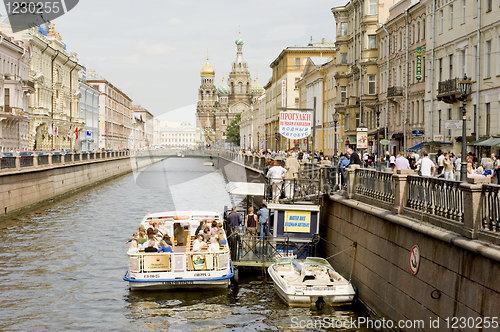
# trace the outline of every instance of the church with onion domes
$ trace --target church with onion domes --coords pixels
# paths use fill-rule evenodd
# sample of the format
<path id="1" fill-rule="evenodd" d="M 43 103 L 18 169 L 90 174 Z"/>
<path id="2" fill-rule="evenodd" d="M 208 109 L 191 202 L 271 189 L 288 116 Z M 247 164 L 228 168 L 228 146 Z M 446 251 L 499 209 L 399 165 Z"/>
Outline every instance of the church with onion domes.
<path id="1" fill-rule="evenodd" d="M 247 62 L 243 60 L 243 47 L 244 43 L 241 34 L 235 42 L 237 50 L 236 59 L 232 64 L 231 70 L 227 79 L 227 84 L 223 76 L 221 85 L 215 87 L 215 70 L 209 63 L 209 58 L 200 71 L 201 83 L 198 92 L 198 99 L 196 117 L 197 127 L 202 129 L 205 143 L 206 145 L 215 146 L 224 142 L 228 125 L 232 122 L 236 115 L 249 108 L 256 99 L 265 92 L 264 88 L 256 81 L 253 85 Z"/>

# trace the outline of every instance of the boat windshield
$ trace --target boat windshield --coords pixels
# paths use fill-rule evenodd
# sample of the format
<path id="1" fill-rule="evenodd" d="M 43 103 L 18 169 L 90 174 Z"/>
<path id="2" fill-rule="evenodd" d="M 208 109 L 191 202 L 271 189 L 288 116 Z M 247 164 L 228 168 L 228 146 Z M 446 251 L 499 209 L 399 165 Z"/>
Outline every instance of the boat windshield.
<path id="1" fill-rule="evenodd" d="M 326 267 L 330 269 L 332 269 L 331 265 L 328 262 L 328 261 L 322 258 L 314 257 L 312 258 L 310 257 L 305 259 L 304 265 L 314 265 Z"/>
<path id="2" fill-rule="evenodd" d="M 279 258 L 278 260 L 277 258 L 276 265 L 290 265 L 292 263 L 292 259 L 290 258 Z"/>

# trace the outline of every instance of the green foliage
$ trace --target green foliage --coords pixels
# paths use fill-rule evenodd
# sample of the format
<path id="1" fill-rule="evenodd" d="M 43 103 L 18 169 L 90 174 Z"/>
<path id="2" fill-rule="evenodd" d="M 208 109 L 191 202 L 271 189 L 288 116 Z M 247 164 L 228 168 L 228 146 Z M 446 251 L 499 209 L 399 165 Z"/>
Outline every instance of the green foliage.
<path id="1" fill-rule="evenodd" d="M 226 136 L 227 136 L 226 142 L 227 142 L 231 143 L 235 145 L 239 145 L 240 143 L 240 129 L 239 124 L 241 120 L 241 114 L 237 114 L 232 122 L 228 125 L 227 130 Z"/>

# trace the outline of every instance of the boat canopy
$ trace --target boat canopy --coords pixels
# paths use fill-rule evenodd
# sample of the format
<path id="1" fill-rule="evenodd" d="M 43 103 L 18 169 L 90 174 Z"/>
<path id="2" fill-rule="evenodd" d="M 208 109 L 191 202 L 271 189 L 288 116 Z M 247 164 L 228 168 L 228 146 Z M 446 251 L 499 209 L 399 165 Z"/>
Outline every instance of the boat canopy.
<path id="1" fill-rule="evenodd" d="M 304 265 L 315 265 L 327 267 L 331 269 L 332 268 L 328 261 L 322 258 L 316 257 L 310 257 L 305 259 Z"/>
<path id="2" fill-rule="evenodd" d="M 237 195 L 248 196 L 264 196 L 264 184 L 262 183 L 235 182 L 229 182 L 226 186 L 226 191 L 231 194 Z"/>

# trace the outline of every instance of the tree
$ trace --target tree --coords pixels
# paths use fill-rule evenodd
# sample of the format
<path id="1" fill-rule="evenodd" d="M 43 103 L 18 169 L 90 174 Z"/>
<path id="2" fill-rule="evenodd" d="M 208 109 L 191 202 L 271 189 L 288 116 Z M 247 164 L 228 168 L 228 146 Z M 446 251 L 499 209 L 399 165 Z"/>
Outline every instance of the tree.
<path id="1" fill-rule="evenodd" d="M 227 135 L 226 141 L 235 145 L 240 145 L 240 128 L 239 124 L 241 120 L 241 115 L 240 113 L 236 115 L 234 121 L 233 119 L 229 125 L 228 125 L 227 130 L 226 137 Z"/>

